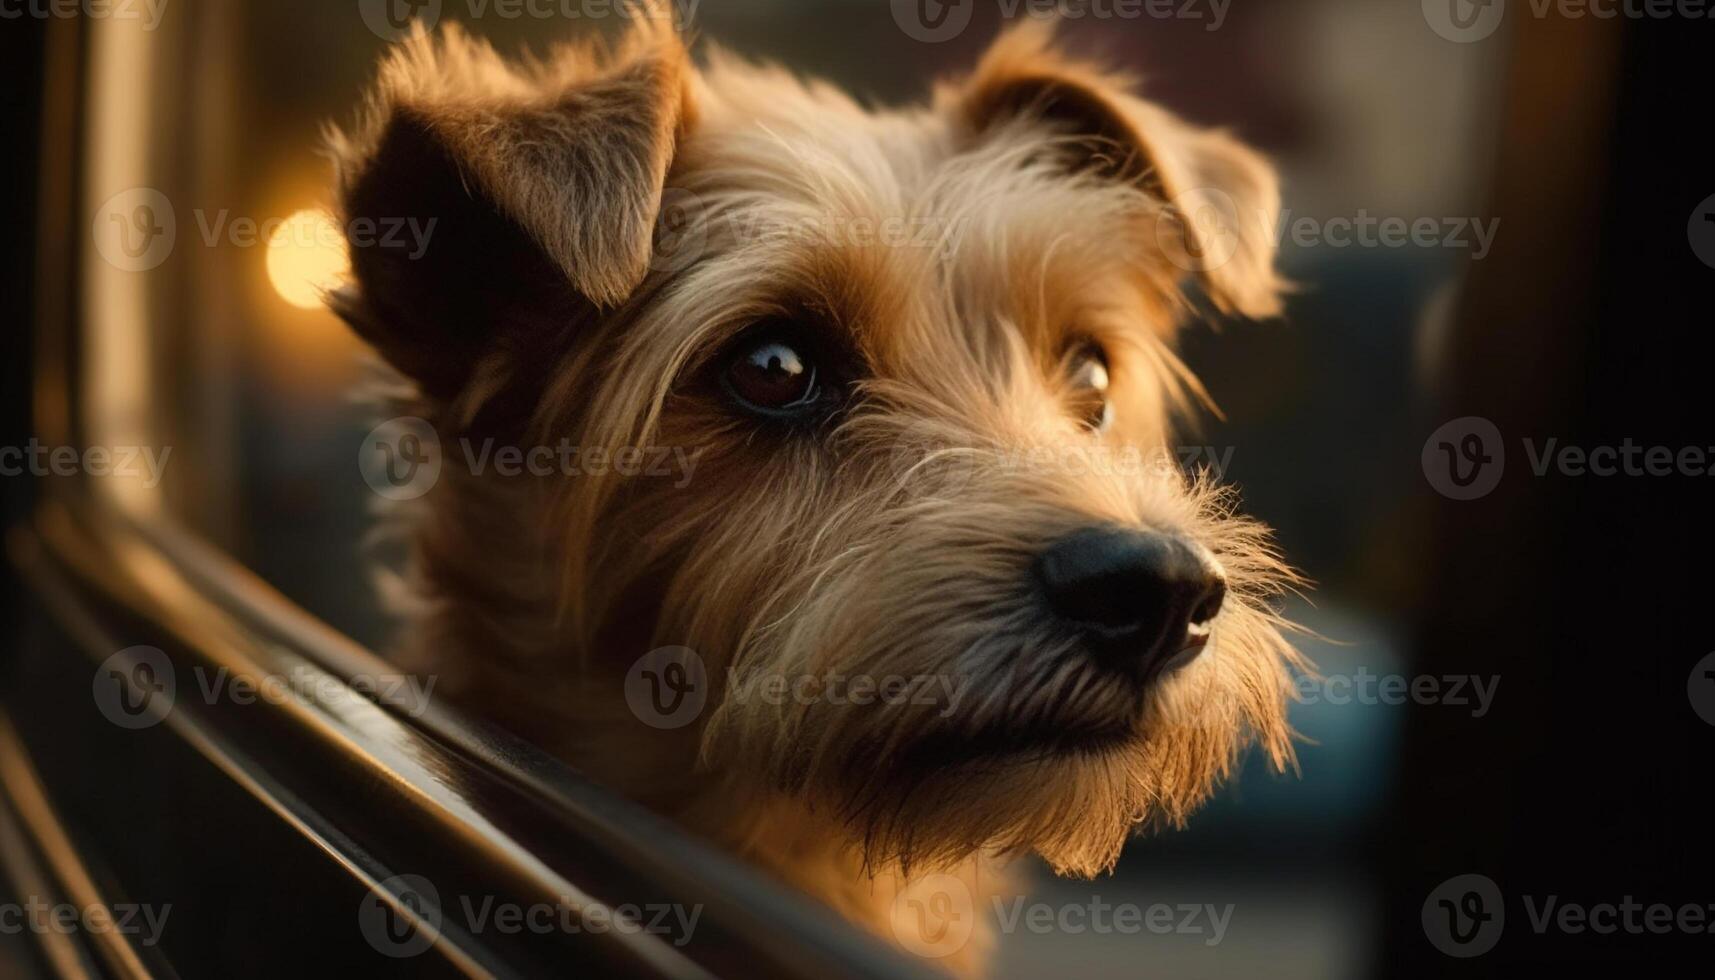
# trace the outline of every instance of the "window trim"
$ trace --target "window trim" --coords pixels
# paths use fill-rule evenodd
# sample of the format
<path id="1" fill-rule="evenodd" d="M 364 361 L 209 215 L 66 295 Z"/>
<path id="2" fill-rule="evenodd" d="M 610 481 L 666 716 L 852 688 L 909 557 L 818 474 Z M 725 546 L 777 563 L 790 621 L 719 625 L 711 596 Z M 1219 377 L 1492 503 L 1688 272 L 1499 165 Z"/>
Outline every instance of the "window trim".
<path id="1" fill-rule="evenodd" d="M 374 889 L 394 873 L 417 873 L 477 892 L 540 901 L 577 897 L 606 907 L 661 898 L 702 909 L 696 936 L 682 948 L 644 932 L 568 937 L 473 935 L 450 924 L 435 931 L 432 953 L 452 971 L 469 975 L 533 975 L 572 961 L 601 962 L 617 975 L 863 978 L 940 976 L 651 812 L 600 787 L 534 746 L 435 702 L 415 718 L 358 692 L 351 680 L 397 670 L 293 603 L 170 516 L 160 503 L 85 476 L 42 486 L 31 521 L 7 535 L 7 555 L 40 601 L 32 638 L 15 662 L 1 663 L 0 718 L 19 733 L 19 755 L 44 779 L 44 801 L 79 788 L 103 790 L 95 775 L 42 763 L 66 744 L 88 745 L 104 765 L 126 765 L 132 751 L 163 741 L 193 752 L 258 805 L 251 816 L 283 823 L 353 881 Z M 37 328 L 36 415 L 44 437 L 62 445 L 113 444 L 112 413 L 142 413 L 123 429 L 155 438 L 158 418 L 132 394 L 116 401 L 100 394 L 116 367 L 100 344 L 141 352 L 150 347 L 149 284 L 136 282 L 121 293 L 135 307 L 97 328 L 102 338 L 90 343 L 88 297 L 118 272 L 95 257 L 89 222 L 102 194 L 88 182 L 93 126 L 92 34 L 119 22 L 80 20 L 52 24 L 50 47 L 72 60 L 80 94 L 65 108 L 80 120 L 43 154 L 70 169 L 61 213 L 44 197 L 41 273 L 45 296 L 64 296 L 64 304 L 43 303 Z M 95 710 L 56 713 L 32 710 L 33 701 L 89 704 L 90 669 L 142 638 L 166 652 L 182 677 L 199 668 L 257 680 L 306 670 L 331 683 L 306 691 L 294 685 L 280 702 L 208 703 L 183 695 L 146 738 L 102 724 Z M 92 831 L 75 805 L 49 807 L 66 825 L 65 839 L 104 868 L 124 865 L 113 857 L 150 843 Z M 38 852 L 49 856 L 42 824 L 23 823 Z M 0 806 L 18 802 L 22 786 L 0 786 Z M 99 157 L 129 151 L 146 161 L 148 147 L 104 147 Z M 76 875 L 63 861 L 52 870 L 62 884 Z M 172 975 L 158 954 L 148 972 Z M 398 912 L 411 914 L 395 894 L 385 896 Z M 328 910 L 343 923 L 351 909 Z M 129 891 L 161 884 L 131 881 Z"/>

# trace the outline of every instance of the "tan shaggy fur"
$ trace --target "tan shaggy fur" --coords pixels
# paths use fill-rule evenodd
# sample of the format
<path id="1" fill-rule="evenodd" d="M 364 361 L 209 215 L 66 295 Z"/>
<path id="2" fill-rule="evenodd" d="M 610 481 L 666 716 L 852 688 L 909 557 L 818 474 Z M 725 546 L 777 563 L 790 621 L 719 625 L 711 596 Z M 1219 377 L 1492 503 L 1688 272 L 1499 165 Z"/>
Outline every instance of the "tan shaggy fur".
<path id="1" fill-rule="evenodd" d="M 332 303 L 402 376 L 390 413 L 425 417 L 438 429 L 447 463 L 436 487 L 386 518 L 408 547 L 400 656 L 471 706 L 547 746 L 584 771 L 739 853 L 881 934 L 922 951 L 893 901 L 907 881 L 950 869 L 981 894 L 1006 887 L 1000 861 L 1034 851 L 1061 874 L 1092 875 L 1110 868 L 1134 827 L 1182 823 L 1256 742 L 1279 767 L 1292 761 L 1284 694 L 1294 657 L 1268 604 L 1289 579 L 1259 526 L 1235 515 L 1226 493 L 1177 469 L 1065 465 L 1170 445 L 1171 423 L 1201 392 L 1171 350 L 1192 278 L 1215 306 L 1259 317 L 1279 310 L 1269 226 L 1279 203 L 1271 168 L 1230 137 L 1193 127 L 1133 95 L 1126 80 L 1057 53 L 1049 27 L 1033 23 L 1005 32 L 969 78 L 940 85 L 927 106 L 872 111 L 831 87 L 714 51 L 699 69 L 667 16 L 636 18 L 618 42 L 576 44 L 515 64 L 453 28 L 404 42 L 390 54 L 356 128 L 331 135 L 346 218 L 437 218 L 428 253 L 417 260 L 382 246 L 353 250 L 354 281 Z M 1030 560 L 1060 535 L 1095 523 L 1172 532 L 1202 542 L 1223 566 L 1231 590 L 1202 657 L 1149 689 L 1095 668 L 1029 589 Z M 713 380 L 748 327 L 760 321 L 799 323 L 848 370 L 837 411 L 815 426 L 786 426 L 738 412 Z M 699 456 L 690 481 L 614 472 L 508 477 L 463 467 L 459 439 L 601 448 L 674 447 Z M 937 676 L 968 685 L 958 705 L 732 697 L 734 678 Z M 692 648 L 707 668 L 708 704 L 690 725 L 648 725 L 624 696 L 627 676 L 642 655 L 666 645 Z M 1062 369 L 1068 347 L 1095 343 L 1106 353 L 1113 424 L 1096 433 L 1077 420 Z M 1213 229 L 1178 204 L 1214 191 L 1241 219 Z M 945 953 L 953 969 L 977 971 L 989 942 L 982 935 Z M 1124 737 L 1080 747 L 1034 735 L 1114 731 Z"/>

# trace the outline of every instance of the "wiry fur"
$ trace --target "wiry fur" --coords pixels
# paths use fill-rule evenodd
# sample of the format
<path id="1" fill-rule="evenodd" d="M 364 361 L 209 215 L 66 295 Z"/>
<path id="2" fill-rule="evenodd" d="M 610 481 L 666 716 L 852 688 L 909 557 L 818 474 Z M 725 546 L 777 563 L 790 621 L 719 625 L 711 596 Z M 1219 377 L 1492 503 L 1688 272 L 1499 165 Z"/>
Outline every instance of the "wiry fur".
<path id="1" fill-rule="evenodd" d="M 911 875 L 1034 850 L 1063 874 L 1108 870 L 1135 825 L 1181 823 L 1256 741 L 1279 767 L 1292 759 L 1283 695 L 1294 655 L 1268 602 L 1289 579 L 1259 526 L 1236 515 L 1222 490 L 1168 468 L 1121 474 L 1030 462 L 1039 451 L 1093 455 L 1169 446 L 1171 418 L 1200 392 L 1172 351 L 1173 330 L 1189 308 L 1163 242 L 1189 233 L 1168 198 L 1207 185 L 1260 212 L 1279 204 L 1268 166 L 1229 138 L 1194 129 L 1126 92 L 1121 81 L 1058 56 L 1036 25 L 1007 34 L 971 79 L 942 86 L 930 107 L 870 112 L 832 88 L 717 53 L 700 73 L 662 22 L 646 22 L 615 47 L 570 47 L 521 69 L 456 31 L 411 40 L 391 56 L 357 131 L 334 139 L 347 211 L 376 207 L 401 180 L 446 198 L 423 209 L 479 209 L 459 226 L 482 241 L 435 238 L 440 271 L 491 252 L 527 256 L 520 232 L 546 261 L 485 267 L 488 277 L 424 276 L 383 256 L 356 257 L 356 285 L 335 306 L 419 386 L 393 410 L 429 418 L 447 446 L 472 433 L 600 447 L 673 446 L 703 453 L 691 484 L 611 473 L 548 481 L 445 469 L 440 485 L 398 517 L 411 542 L 410 607 L 401 654 L 475 707 L 539 740 L 586 771 L 753 859 L 886 935 L 891 897 Z M 1061 534 L 1096 522 L 1174 532 L 1202 541 L 1224 567 L 1231 591 L 1204 656 L 1146 693 L 1080 655 L 1075 637 L 1042 615 L 1026 574 L 1032 557 Z M 757 319 L 786 315 L 808 323 L 856 368 L 842 407 L 826 424 L 791 429 L 737 414 L 709 379 L 724 348 Z M 962 705 L 772 703 L 729 697 L 728 675 L 938 675 L 970 683 Z M 709 667 L 710 705 L 693 725 L 661 731 L 634 717 L 621 691 L 627 668 L 662 645 L 691 646 Z M 1277 309 L 1279 288 L 1266 238 L 1245 237 L 1230 262 L 1202 271 L 1204 293 L 1224 307 L 1263 316 Z M 1057 369 L 1066 344 L 1097 340 L 1111 361 L 1115 426 L 1097 436 L 1071 417 Z M 909 245 L 803 233 L 891 217 L 928 232 Z M 672 209 L 680 253 L 645 255 L 664 199 Z M 402 118 L 430 136 L 431 161 L 417 141 L 393 142 Z"/>

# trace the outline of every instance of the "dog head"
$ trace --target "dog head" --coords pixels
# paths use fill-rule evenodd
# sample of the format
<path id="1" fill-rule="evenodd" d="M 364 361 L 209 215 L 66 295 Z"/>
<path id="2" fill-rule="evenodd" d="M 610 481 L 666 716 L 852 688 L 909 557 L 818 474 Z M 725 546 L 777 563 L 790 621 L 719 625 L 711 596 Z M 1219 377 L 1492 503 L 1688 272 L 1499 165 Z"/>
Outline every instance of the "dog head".
<path id="1" fill-rule="evenodd" d="M 697 765 L 751 791 L 801 798 L 845 823 L 871 862 L 946 862 L 982 849 L 1036 849 L 1061 871 L 1090 873 L 1110 865 L 1134 824 L 1182 820 L 1255 741 L 1280 765 L 1291 757 L 1284 705 L 1290 651 L 1267 604 L 1286 576 L 1259 527 L 1234 514 L 1226 495 L 1170 456 L 1171 421 L 1200 392 L 1172 351 L 1191 287 L 1223 311 L 1271 316 L 1281 291 L 1266 230 L 1279 202 L 1271 168 L 1231 137 L 1193 127 L 1132 94 L 1125 81 L 1060 55 L 1041 24 L 1005 33 L 968 78 L 939 87 L 927 107 L 871 112 L 830 87 L 720 55 L 696 69 L 668 20 L 643 20 L 612 46 L 580 46 L 520 67 L 456 32 L 410 40 L 390 56 L 362 125 L 334 141 L 346 218 L 436 220 L 423 255 L 373 247 L 353 252 L 354 285 L 335 306 L 414 386 L 442 431 L 506 431 L 620 453 L 661 445 L 697 454 L 689 482 L 613 472 L 555 481 L 543 510 L 480 519 L 523 521 L 561 564 L 552 612 L 585 675 L 615 679 L 644 651 L 668 645 L 696 650 L 716 693 L 694 727 Z M 456 605 L 462 587 L 446 573 L 437 598 Z"/>

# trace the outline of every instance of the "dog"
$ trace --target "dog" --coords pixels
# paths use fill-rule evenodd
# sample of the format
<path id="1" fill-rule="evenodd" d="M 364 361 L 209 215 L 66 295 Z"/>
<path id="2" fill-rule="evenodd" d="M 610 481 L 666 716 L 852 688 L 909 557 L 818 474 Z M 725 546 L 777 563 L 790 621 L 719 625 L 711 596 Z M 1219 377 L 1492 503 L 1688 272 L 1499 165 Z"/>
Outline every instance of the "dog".
<path id="1" fill-rule="evenodd" d="M 469 706 L 896 943 L 962 974 L 980 973 L 994 942 L 983 930 L 946 936 L 924 913 L 1010 889 L 1009 860 L 1033 852 L 1061 875 L 1108 871 L 1134 830 L 1181 825 L 1254 745 L 1280 769 L 1295 765 L 1285 702 L 1297 658 L 1274 604 L 1295 580 L 1257 524 L 1207 474 L 1114 462 L 1162 451 L 1206 396 L 1174 353 L 1176 333 L 1207 311 L 1259 319 L 1278 315 L 1285 290 L 1269 233 L 1280 197 L 1271 165 L 1230 135 L 1193 126 L 1136 94 L 1129 78 L 1064 53 L 1053 26 L 1033 21 L 1005 30 L 967 76 L 938 84 L 923 105 L 872 111 L 830 85 L 713 50 L 699 66 L 669 15 L 647 6 L 616 35 L 513 63 L 453 26 L 407 38 L 387 54 L 354 126 L 329 131 L 343 221 L 415 220 L 434 231 L 420 255 L 378 243 L 350 250 L 351 280 L 329 302 L 396 376 L 388 410 L 426 421 L 442 446 L 574 446 L 586 465 L 545 475 L 448 464 L 431 490 L 384 518 L 410 556 L 393 592 L 403 615 L 397 655 Z M 650 458 L 696 460 L 671 479 L 651 474 Z"/>

